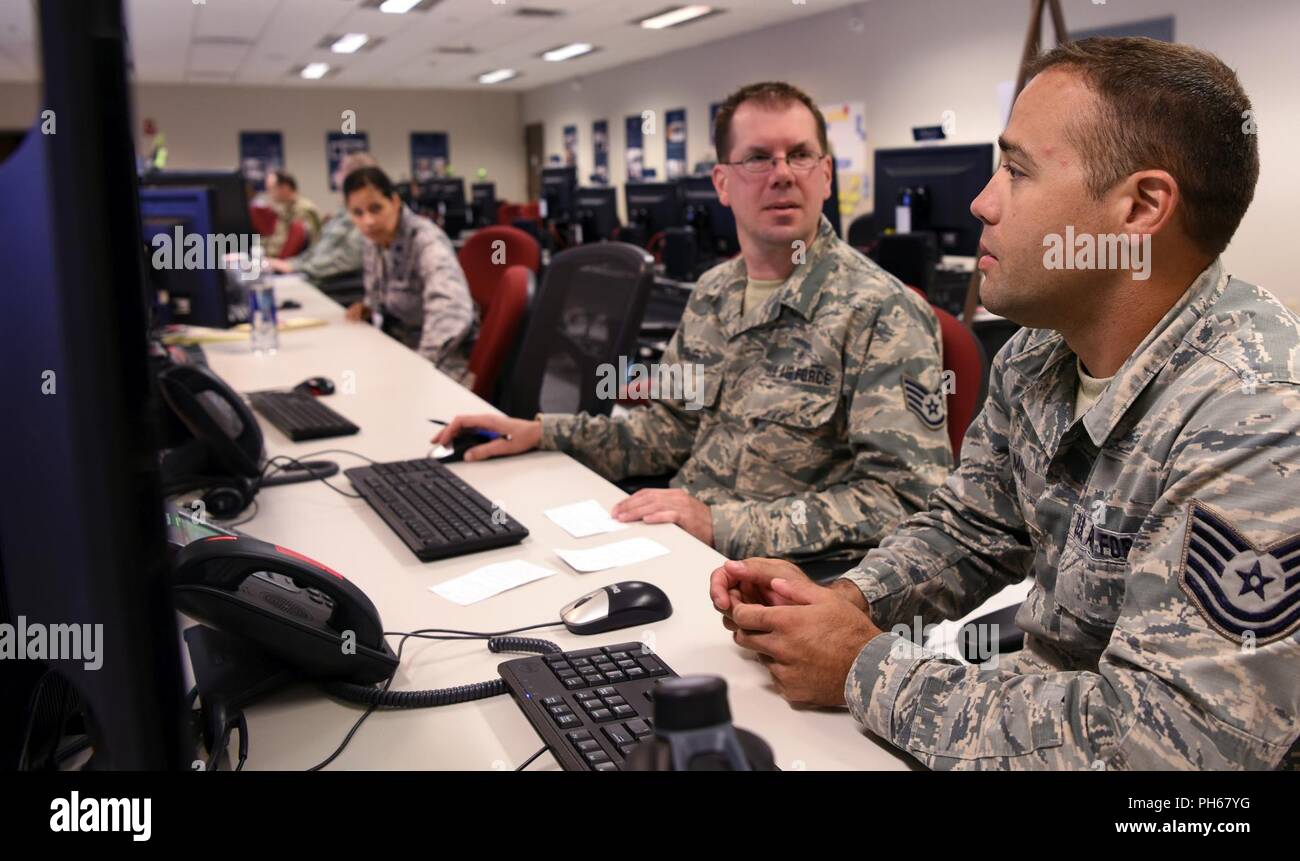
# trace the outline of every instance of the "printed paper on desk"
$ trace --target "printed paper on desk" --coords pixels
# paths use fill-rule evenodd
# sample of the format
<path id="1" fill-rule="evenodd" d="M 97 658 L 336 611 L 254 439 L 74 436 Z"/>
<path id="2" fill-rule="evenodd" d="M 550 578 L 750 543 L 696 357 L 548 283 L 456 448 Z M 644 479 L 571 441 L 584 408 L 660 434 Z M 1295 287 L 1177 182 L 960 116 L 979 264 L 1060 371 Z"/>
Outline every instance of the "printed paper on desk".
<path id="1" fill-rule="evenodd" d="M 556 549 L 556 554 L 575 570 L 582 573 L 589 573 L 641 562 L 668 554 L 668 549 L 652 539 L 641 537 L 589 549 L 573 550 Z"/>
<path id="2" fill-rule="evenodd" d="M 523 561 L 516 560 L 487 565 L 466 574 L 429 588 L 434 592 L 444 598 L 462 606 L 471 604 L 524 584 L 553 575 L 557 571 Z"/>
<path id="3" fill-rule="evenodd" d="M 594 535 L 618 531 L 628 528 L 629 524 L 618 522 L 595 500 L 584 501 L 543 511 L 546 516 L 575 538 L 582 538 Z"/>

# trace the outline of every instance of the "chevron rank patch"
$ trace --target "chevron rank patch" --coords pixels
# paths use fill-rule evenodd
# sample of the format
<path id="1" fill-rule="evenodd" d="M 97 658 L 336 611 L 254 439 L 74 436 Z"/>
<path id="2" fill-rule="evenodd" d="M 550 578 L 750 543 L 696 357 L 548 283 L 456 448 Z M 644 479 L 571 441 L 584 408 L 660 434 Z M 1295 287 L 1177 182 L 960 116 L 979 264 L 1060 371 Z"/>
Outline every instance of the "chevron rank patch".
<path id="1" fill-rule="evenodd" d="M 1246 538 L 1224 515 L 1194 499 L 1190 504 L 1180 572 L 1180 582 L 1185 593 L 1218 632 L 1240 644 L 1250 631 L 1256 644 L 1262 644 L 1286 637 L 1300 627 L 1300 533 L 1261 548 Z"/>
<path id="2" fill-rule="evenodd" d="M 946 403 L 942 393 L 929 390 L 913 378 L 903 374 L 902 379 L 906 405 L 918 418 L 927 429 L 936 430 L 944 425 L 946 413 Z"/>

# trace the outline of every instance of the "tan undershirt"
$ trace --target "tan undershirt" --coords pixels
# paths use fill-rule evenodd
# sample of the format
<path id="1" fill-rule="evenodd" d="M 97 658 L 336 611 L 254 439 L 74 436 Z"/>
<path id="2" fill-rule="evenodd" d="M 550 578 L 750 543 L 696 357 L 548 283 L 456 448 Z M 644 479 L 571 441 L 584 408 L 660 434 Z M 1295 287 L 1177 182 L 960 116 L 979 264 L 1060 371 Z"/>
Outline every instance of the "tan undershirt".
<path id="1" fill-rule="evenodd" d="M 748 313 L 751 309 L 759 307 L 775 290 L 785 283 L 785 279 L 771 280 L 759 280 L 750 278 L 747 282 L 742 307 L 742 315 Z"/>
<path id="2" fill-rule="evenodd" d="M 1076 366 L 1079 382 L 1076 397 L 1074 416 L 1076 420 L 1086 412 L 1099 398 L 1114 377 L 1098 378 L 1090 376 L 1086 373 L 1082 364 L 1076 356 Z"/>

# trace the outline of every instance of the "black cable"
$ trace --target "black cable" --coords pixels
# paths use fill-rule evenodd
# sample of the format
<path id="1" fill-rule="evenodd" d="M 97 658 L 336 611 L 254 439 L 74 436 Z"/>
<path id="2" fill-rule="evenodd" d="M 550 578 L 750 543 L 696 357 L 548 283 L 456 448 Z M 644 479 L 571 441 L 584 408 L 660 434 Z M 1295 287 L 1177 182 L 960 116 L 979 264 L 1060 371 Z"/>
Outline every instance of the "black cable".
<path id="1" fill-rule="evenodd" d="M 385 632 L 384 636 L 401 636 L 396 653 L 396 658 L 399 663 L 406 643 L 409 638 L 444 640 L 459 639 L 481 639 L 507 635 L 524 631 L 561 624 L 559 620 L 516 628 L 506 631 L 484 634 L 451 630 L 456 636 L 435 636 L 431 632 L 446 631 L 450 629 L 422 629 L 412 632 Z M 350 742 L 360 727 L 380 705 L 372 702 L 356 721 L 336 749 L 321 762 L 307 769 L 307 771 L 317 771 L 323 769 L 337 758 Z M 396 673 L 385 681 L 379 693 L 383 694 L 388 692 Z"/>
<path id="2" fill-rule="evenodd" d="M 364 498 L 359 494 L 348 492 L 330 483 L 326 477 L 317 474 L 313 467 L 305 464 L 296 458 L 285 455 L 275 455 L 267 460 L 263 468 L 263 473 L 259 478 L 259 484 L 268 478 L 276 471 L 282 470 L 286 467 L 278 466 L 269 475 L 266 470 L 278 461 L 285 461 L 310 474 L 314 478 L 344 497 L 355 499 Z"/>
<path id="3" fill-rule="evenodd" d="M 534 761 L 549 749 L 548 747 L 544 746 L 531 756 L 515 769 L 515 771 L 521 771 Z"/>

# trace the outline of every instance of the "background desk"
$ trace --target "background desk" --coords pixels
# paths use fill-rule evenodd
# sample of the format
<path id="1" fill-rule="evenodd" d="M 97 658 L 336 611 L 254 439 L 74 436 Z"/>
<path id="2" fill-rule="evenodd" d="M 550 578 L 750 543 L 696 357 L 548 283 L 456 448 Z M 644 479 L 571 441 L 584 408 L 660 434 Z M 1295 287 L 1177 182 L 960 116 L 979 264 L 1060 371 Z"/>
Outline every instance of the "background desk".
<path id="1" fill-rule="evenodd" d="M 258 513 L 239 529 L 311 556 L 347 576 L 371 598 L 389 632 L 434 627 L 490 632 L 557 619 L 560 606 L 588 591 L 617 581 L 639 579 L 659 585 L 671 598 L 675 614 L 663 622 L 590 637 L 575 637 L 561 626 L 528 633 L 569 649 L 640 640 L 648 642 L 679 674 L 710 673 L 727 679 L 734 722 L 765 737 L 782 769 L 904 769 L 911 760 L 863 731 L 844 710 L 795 709 L 772 689 L 765 667 L 735 646 L 708 598 L 707 579 L 724 557 L 675 526 L 635 524 L 621 533 L 574 540 L 541 513 L 547 508 L 591 498 L 609 507 L 625 494 L 563 453 L 538 452 L 451 468 L 529 528 L 531 535 L 520 545 L 428 563 L 420 562 L 363 500 L 346 498 L 317 482 L 265 489 L 257 495 Z M 369 326 L 344 322 L 342 308 L 298 278 L 280 278 L 277 295 L 303 303 L 295 314 L 327 319 L 329 326 L 282 334 L 278 354 L 258 357 L 242 342 L 206 346 L 209 366 L 239 392 L 290 386 L 316 374 L 332 378 L 339 392 L 323 401 L 362 428 L 356 436 L 294 443 L 262 421 L 267 453 L 296 456 L 331 448 L 350 449 L 380 461 L 422 457 L 436 428 L 426 419 L 493 410 L 408 349 Z M 378 769 L 512 769 L 540 748 L 541 742 L 510 696 L 438 708 L 375 712 L 329 768 Z M 250 743 L 247 769 L 304 769 L 324 759 L 339 744 L 362 710 L 330 699 L 313 687 L 299 686 L 247 709 Z M 519 656 L 490 654 L 484 641 L 407 641 L 393 690 L 437 688 L 495 679 L 497 663 Z M 519 558 L 552 568 L 559 573 L 464 608 L 429 592 L 429 588 L 488 563 Z M 553 552 L 554 547 L 585 547 L 645 535 L 670 548 L 670 556 L 594 574 L 575 574 Z M 364 461 L 342 454 L 325 456 L 346 469 Z M 528 768 L 559 769 L 548 753 Z M 341 474 L 331 481 L 350 491 Z"/>

